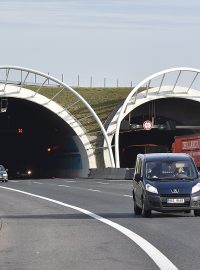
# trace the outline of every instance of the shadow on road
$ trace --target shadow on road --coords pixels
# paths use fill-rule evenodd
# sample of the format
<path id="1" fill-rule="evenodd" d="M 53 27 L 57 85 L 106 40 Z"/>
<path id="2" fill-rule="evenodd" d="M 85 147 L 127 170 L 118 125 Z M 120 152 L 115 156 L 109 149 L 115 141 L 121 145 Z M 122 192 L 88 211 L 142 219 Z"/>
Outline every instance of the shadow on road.
<path id="1" fill-rule="evenodd" d="M 43 214 L 45 215 L 42 214 L 38 215 L 1 215 L 0 218 L 13 219 L 93 219 L 93 218 L 87 215 L 83 214 Z M 131 218 L 135 217 L 134 214 L 130 213 L 98 213 L 95 215 L 98 215 L 104 218 Z"/>

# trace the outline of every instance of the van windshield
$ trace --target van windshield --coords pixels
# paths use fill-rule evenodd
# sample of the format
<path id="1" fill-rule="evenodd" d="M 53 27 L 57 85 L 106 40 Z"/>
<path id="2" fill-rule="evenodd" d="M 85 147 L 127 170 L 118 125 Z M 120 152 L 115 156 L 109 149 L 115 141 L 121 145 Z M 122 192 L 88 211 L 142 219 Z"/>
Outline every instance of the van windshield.
<path id="1" fill-rule="evenodd" d="M 161 160 L 157 161 L 147 161 L 146 163 L 145 172 L 146 178 L 155 180 L 158 179 L 177 180 L 186 179 L 184 180 L 190 179 L 194 179 L 198 177 L 196 170 L 193 163 L 190 161 L 183 161 L 179 160 L 174 161 L 166 160 Z"/>

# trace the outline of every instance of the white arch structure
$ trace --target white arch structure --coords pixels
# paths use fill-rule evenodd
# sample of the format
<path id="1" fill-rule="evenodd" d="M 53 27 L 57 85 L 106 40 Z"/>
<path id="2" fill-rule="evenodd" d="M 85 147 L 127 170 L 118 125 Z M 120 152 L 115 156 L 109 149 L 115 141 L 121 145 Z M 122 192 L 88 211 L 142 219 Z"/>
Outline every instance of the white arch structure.
<path id="1" fill-rule="evenodd" d="M 151 100 L 162 98 L 175 97 L 185 98 L 195 100 L 200 102 L 200 91 L 195 89 L 195 85 L 199 79 L 200 70 L 198 69 L 183 67 L 178 67 L 161 71 L 150 76 L 145 79 L 138 84 L 130 93 L 125 100 L 123 104 L 115 116 L 115 120 L 111 122 L 110 126 L 114 125 L 109 129 L 108 127 L 107 133 L 111 133 L 111 137 L 115 136 L 115 156 L 116 168 L 120 168 L 119 145 L 119 138 L 120 126 L 122 121 L 128 113 L 140 105 Z M 167 80 L 167 76 L 171 75 L 172 83 L 163 85 Z M 155 80 L 155 84 L 153 84 L 153 80 Z M 196 87 L 200 87 L 199 83 Z M 145 88 L 141 90 L 142 86 Z M 112 130 L 115 129 L 115 132 Z"/>
<path id="2" fill-rule="evenodd" d="M 96 161 L 92 161 L 90 157 L 93 156 L 94 158 L 94 151 L 91 145 L 87 136 L 84 128 L 78 120 L 69 112 L 69 108 L 74 106 L 76 103 L 80 102 L 89 110 L 90 116 L 94 118 L 100 128 L 106 142 L 107 148 L 109 153 L 110 163 L 112 167 L 115 167 L 115 162 L 114 160 L 110 141 L 103 125 L 101 121 L 95 112 L 85 99 L 77 92 L 73 88 L 69 86 L 65 83 L 47 74 L 31 69 L 22 67 L 14 66 L 0 66 L 0 97 L 12 97 L 25 99 L 36 103 L 47 108 L 55 113 L 71 126 L 72 128 L 79 137 L 83 144 L 88 149 L 85 149 L 87 153 L 90 165 L 90 167 L 95 167 Z M 77 99 L 77 101 L 65 108 L 60 105 L 54 101 L 62 92 L 67 90 L 70 91 Z M 58 86 L 59 91 L 50 99 L 39 93 L 44 86 L 50 86 L 48 85 Z M 35 83 L 38 87 L 36 91 L 32 91 L 31 89 L 24 88 L 24 86 L 28 86 L 35 81 Z"/>

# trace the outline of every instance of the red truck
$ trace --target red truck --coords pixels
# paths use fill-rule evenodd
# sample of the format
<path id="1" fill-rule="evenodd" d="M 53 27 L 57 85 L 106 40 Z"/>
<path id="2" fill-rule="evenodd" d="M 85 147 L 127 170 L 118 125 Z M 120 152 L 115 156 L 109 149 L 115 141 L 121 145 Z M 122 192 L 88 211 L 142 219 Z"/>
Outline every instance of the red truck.
<path id="1" fill-rule="evenodd" d="M 185 153 L 189 154 L 193 158 L 195 162 L 197 167 L 200 168 L 200 134 L 192 134 L 194 135 L 189 135 L 179 136 L 175 137 L 175 140 L 173 144 L 172 145 L 172 152 L 175 153 Z"/>

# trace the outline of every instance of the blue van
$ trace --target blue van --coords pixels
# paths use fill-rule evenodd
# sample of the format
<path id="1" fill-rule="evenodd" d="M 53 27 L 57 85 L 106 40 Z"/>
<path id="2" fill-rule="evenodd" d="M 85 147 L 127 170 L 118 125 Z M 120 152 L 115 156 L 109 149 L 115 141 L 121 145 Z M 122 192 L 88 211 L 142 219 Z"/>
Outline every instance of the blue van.
<path id="1" fill-rule="evenodd" d="M 141 154 L 137 155 L 134 177 L 133 178 L 133 192 L 134 210 L 136 215 L 142 215 L 145 217 L 150 217 L 152 210 L 163 212 L 182 211 L 188 213 L 192 210 L 194 210 L 194 216 L 200 216 L 200 178 L 195 164 L 191 156 L 181 153 L 157 153 L 153 154 Z"/>

